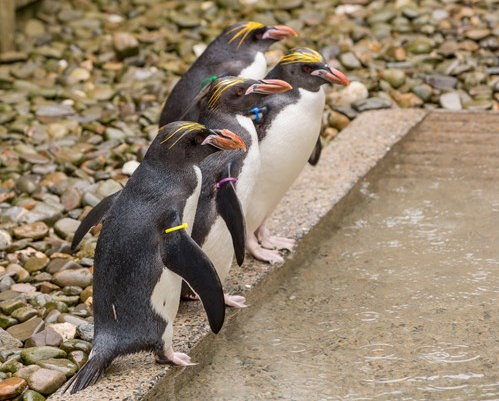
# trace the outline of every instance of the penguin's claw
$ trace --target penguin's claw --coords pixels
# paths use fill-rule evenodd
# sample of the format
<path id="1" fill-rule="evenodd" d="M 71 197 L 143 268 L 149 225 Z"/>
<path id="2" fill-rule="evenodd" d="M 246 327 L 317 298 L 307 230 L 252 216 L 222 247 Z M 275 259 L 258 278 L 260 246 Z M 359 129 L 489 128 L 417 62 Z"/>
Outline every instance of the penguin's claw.
<path id="1" fill-rule="evenodd" d="M 284 260 L 282 256 L 276 250 L 272 250 L 266 249 L 262 247 L 257 247 L 259 248 L 253 249 L 250 251 L 253 256 L 258 260 L 270 263 L 271 265 L 284 263 Z"/>
<path id="2" fill-rule="evenodd" d="M 294 248 L 296 241 L 293 239 L 282 237 L 275 236 L 272 236 L 261 239 L 260 242 L 262 247 L 268 249 L 288 250 L 288 251 L 292 252 Z"/>
<path id="3" fill-rule="evenodd" d="M 245 296 L 224 294 L 225 305 L 230 307 L 239 308 L 245 308 L 248 306 L 244 303 L 246 302 Z"/>
<path id="4" fill-rule="evenodd" d="M 171 346 L 166 352 L 156 355 L 156 362 L 160 364 L 169 364 L 179 366 L 189 366 L 196 365 L 196 363 L 192 363 L 190 358 L 187 354 L 178 352 L 174 352 Z"/>

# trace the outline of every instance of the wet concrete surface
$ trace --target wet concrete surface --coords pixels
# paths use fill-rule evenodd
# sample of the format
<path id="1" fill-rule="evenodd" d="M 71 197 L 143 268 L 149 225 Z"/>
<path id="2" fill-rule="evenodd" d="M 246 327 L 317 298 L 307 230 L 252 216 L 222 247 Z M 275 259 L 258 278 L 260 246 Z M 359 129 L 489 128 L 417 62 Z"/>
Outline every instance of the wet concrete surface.
<path id="1" fill-rule="evenodd" d="M 213 342 L 203 350 L 203 365 L 170 376 L 161 387 L 162 399 L 191 400 L 278 400 L 371 400 L 499 400 L 499 306 L 499 115 L 480 113 L 473 115 L 438 113 L 429 115 L 351 194 L 343 214 L 331 213 L 305 238 L 295 256 L 250 298 L 251 307 L 239 313 Z"/>

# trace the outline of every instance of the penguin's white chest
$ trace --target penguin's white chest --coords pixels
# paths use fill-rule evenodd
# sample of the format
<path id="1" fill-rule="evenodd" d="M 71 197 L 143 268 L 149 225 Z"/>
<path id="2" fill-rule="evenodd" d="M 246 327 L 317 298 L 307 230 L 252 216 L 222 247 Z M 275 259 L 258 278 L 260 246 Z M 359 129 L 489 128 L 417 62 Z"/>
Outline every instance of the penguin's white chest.
<path id="1" fill-rule="evenodd" d="M 239 124 L 245 128 L 250 134 L 252 143 L 251 146 L 247 142 L 248 149 L 245 155 L 243 164 L 240 171 L 236 185 L 236 190 L 244 215 L 246 215 L 260 167 L 260 160 L 258 140 L 256 130 L 253 123 L 250 118 L 237 114 L 236 118 Z M 218 215 L 203 245 L 202 249 L 213 263 L 219 277 L 223 281 L 228 273 L 233 260 L 234 252 L 230 233 L 223 219 Z"/>
<path id="2" fill-rule="evenodd" d="M 164 267 L 160 279 L 154 287 L 151 298 L 151 304 L 153 308 L 167 323 L 167 327 L 163 336 L 166 346 L 171 340 L 171 326 L 177 313 L 180 298 L 181 284 L 182 281 L 181 277 L 169 270 L 168 267 Z M 202 175 L 199 167 L 194 166 L 197 182 L 194 192 L 187 198 L 183 213 L 183 222 L 188 224 L 187 233 L 191 234 L 202 183 Z M 161 259 L 158 254 L 159 259 L 158 263 L 162 263 Z"/>
<path id="3" fill-rule="evenodd" d="M 247 218 L 248 230 L 255 230 L 267 216 L 272 212 L 304 167 L 314 147 L 320 132 L 323 111 L 325 104 L 325 94 L 322 88 L 317 93 L 299 89 L 300 97 L 297 102 L 284 108 L 272 121 L 260 145 L 260 171 L 258 177 L 258 183 L 255 188 Z"/>
<path id="4" fill-rule="evenodd" d="M 266 74 L 267 63 L 264 55 L 262 52 L 258 52 L 253 62 L 247 67 L 242 70 L 239 75 L 246 78 L 255 79 L 259 79 L 263 78 Z"/>

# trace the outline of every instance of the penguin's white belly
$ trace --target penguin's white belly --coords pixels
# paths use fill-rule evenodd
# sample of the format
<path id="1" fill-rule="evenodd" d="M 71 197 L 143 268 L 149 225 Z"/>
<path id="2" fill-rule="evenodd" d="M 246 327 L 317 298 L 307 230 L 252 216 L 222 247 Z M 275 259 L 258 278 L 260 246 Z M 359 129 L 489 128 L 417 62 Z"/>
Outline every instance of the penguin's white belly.
<path id="1" fill-rule="evenodd" d="M 178 310 L 181 288 L 182 278 L 165 267 L 158 282 L 154 288 L 151 297 L 151 304 L 155 312 L 159 314 L 167 323 L 165 331 L 162 337 L 166 348 L 171 345 L 172 338 L 172 333 L 171 326 Z M 194 191 L 186 202 L 183 213 L 183 222 L 188 224 L 187 232 L 190 236 L 191 233 L 201 189 L 202 180 L 201 171 L 198 166 L 194 166 L 197 179 L 197 185 Z M 161 265 L 163 263 L 159 254 L 157 264 Z"/>
<path id="2" fill-rule="evenodd" d="M 258 52 L 253 62 L 247 67 L 242 70 L 239 75 L 246 78 L 255 79 L 262 79 L 266 74 L 267 63 L 264 55 L 262 52 Z"/>
<path id="3" fill-rule="evenodd" d="M 254 125 L 250 118 L 239 115 L 236 117 L 238 121 L 251 135 L 252 143 L 249 147 L 242 166 L 236 185 L 236 190 L 243 212 L 245 216 L 248 208 L 255 184 L 260 168 L 260 158 L 257 134 Z M 217 216 L 215 223 L 211 228 L 202 248 L 214 265 L 221 282 L 226 278 L 232 263 L 234 252 L 231 235 L 225 223 L 221 217 Z"/>
<path id="4" fill-rule="evenodd" d="M 248 233 L 253 233 L 263 221 L 275 209 L 282 198 L 303 169 L 313 150 L 320 132 L 323 111 L 325 104 L 325 94 L 322 88 L 317 92 L 311 92 L 300 89 L 300 98 L 298 102 L 288 106 L 277 115 L 272 122 L 264 138 L 260 144 L 260 171 L 248 211 L 246 221 Z"/>

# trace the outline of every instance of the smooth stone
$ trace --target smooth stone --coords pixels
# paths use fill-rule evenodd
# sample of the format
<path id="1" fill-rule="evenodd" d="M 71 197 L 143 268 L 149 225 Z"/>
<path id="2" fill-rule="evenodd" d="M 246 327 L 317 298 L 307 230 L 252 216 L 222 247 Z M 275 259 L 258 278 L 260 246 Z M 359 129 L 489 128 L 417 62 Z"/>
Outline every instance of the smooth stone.
<path id="1" fill-rule="evenodd" d="M 36 287 L 33 286 L 33 285 L 26 283 L 16 283 L 11 286 L 11 290 L 21 293 L 29 293 L 36 292 Z"/>
<path id="2" fill-rule="evenodd" d="M 42 346 L 38 347 L 32 347 L 23 349 L 21 353 L 21 357 L 23 362 L 27 365 L 35 364 L 39 361 L 51 358 L 66 358 L 67 356 L 66 352 L 62 349 L 54 347 L 48 346 Z"/>
<path id="3" fill-rule="evenodd" d="M 7 300 L 9 301 L 4 301 L 0 303 L 0 310 L 4 313 L 8 315 L 10 315 L 17 309 L 27 306 L 26 302 L 25 302 L 21 300 Z"/>
<path id="4" fill-rule="evenodd" d="M 84 159 L 84 154 L 78 150 L 69 148 L 60 148 L 55 154 L 56 161 L 61 164 L 67 164 L 79 166 Z"/>
<path id="5" fill-rule="evenodd" d="M 425 37 L 416 37 L 407 43 L 405 47 L 408 52 L 415 54 L 426 54 L 430 53 L 434 46 L 434 42 L 430 39 Z"/>
<path id="6" fill-rule="evenodd" d="M 37 116 L 45 117 L 49 117 L 60 118 L 69 116 L 75 114 L 75 110 L 72 106 L 65 104 L 59 104 L 57 105 L 41 105 L 37 107 L 35 112 Z"/>
<path id="7" fill-rule="evenodd" d="M 384 80 L 388 82 L 393 88 L 397 89 L 404 85 L 406 81 L 406 76 L 404 72 L 404 71 L 396 69 L 387 69 L 382 72 L 382 76 Z"/>
<path id="8" fill-rule="evenodd" d="M 21 218 L 21 222 L 26 223 L 44 222 L 48 224 L 48 225 L 52 225 L 56 220 L 60 218 L 61 214 L 61 210 L 58 208 L 43 202 L 37 202 L 34 208 L 27 213 Z"/>
<path id="9" fill-rule="evenodd" d="M 350 120 L 344 115 L 336 111 L 332 110 L 329 115 L 328 120 L 328 125 L 340 131 L 350 124 Z"/>
<path id="10" fill-rule="evenodd" d="M 93 287 L 91 286 L 87 286 L 80 294 L 80 298 L 81 302 L 86 302 L 87 300 L 88 299 L 93 296 Z"/>
<path id="11" fill-rule="evenodd" d="M 471 29 L 465 32 L 465 37 L 469 39 L 477 41 L 485 38 L 490 35 L 492 34 L 491 30 L 487 29 Z"/>
<path id="12" fill-rule="evenodd" d="M 372 15 L 367 18 L 367 21 L 369 25 L 373 25 L 377 23 L 386 22 L 388 22 L 392 20 L 396 16 L 396 12 L 394 8 L 388 7 L 386 7 Z"/>
<path id="13" fill-rule="evenodd" d="M 355 55 L 355 54 L 351 52 L 346 52 L 348 53 L 343 53 L 339 58 L 340 61 L 343 66 L 349 69 L 356 69 L 361 67 L 362 66 L 359 60 Z"/>
<path id="14" fill-rule="evenodd" d="M 88 359 L 88 355 L 84 352 L 80 350 L 75 350 L 77 351 L 73 351 L 68 354 L 68 359 L 74 363 L 80 368 L 86 363 Z"/>
<path id="15" fill-rule="evenodd" d="M 85 341 L 92 342 L 93 342 L 94 338 L 94 325 L 92 324 L 82 324 L 77 327 L 76 331 L 76 335 L 81 339 Z"/>
<path id="16" fill-rule="evenodd" d="M 37 362 L 37 365 L 43 368 L 49 369 L 63 373 L 68 378 L 74 375 L 79 367 L 75 363 L 65 359 L 50 358 L 42 361 Z"/>
<path id="17" fill-rule="evenodd" d="M 139 43 L 135 37 L 131 34 L 127 32 L 116 32 L 113 36 L 113 46 L 116 52 L 120 58 L 125 58 L 137 55 L 139 54 Z"/>
<path id="18" fill-rule="evenodd" d="M 14 337 L 5 330 L 0 328 L 0 349 L 4 350 L 7 349 L 21 348 L 23 345 L 22 341 L 19 340 Z"/>
<path id="19" fill-rule="evenodd" d="M 172 22 L 179 26 L 181 28 L 194 28 L 200 25 L 201 21 L 197 18 L 191 15 L 183 14 L 179 13 L 175 13 L 170 16 L 172 17 L 171 18 Z"/>
<path id="20" fill-rule="evenodd" d="M 100 181 L 97 186 L 96 192 L 104 197 L 114 194 L 114 193 L 123 189 L 123 186 L 117 182 L 111 179 L 108 180 Z"/>
<path id="21" fill-rule="evenodd" d="M 7 291 L 0 292 L 0 302 L 8 300 L 23 299 L 24 299 L 23 296 L 16 292 L 11 290 L 7 290 Z"/>
<path id="22" fill-rule="evenodd" d="M 56 273 L 60 271 L 72 269 L 77 269 L 81 267 L 79 264 L 75 263 L 72 259 L 68 258 L 55 258 L 51 260 L 46 269 L 46 271 L 52 274 Z"/>
<path id="23" fill-rule="evenodd" d="M 27 340 L 28 338 L 44 329 L 44 322 L 41 318 L 37 317 L 33 317 L 25 322 L 20 324 L 15 325 L 8 328 L 7 331 L 14 337 L 21 341 Z"/>
<path id="24" fill-rule="evenodd" d="M 85 68 L 75 68 L 69 75 L 70 82 L 73 83 L 86 81 L 90 79 L 91 75 L 90 71 L 89 71 Z"/>
<path id="25" fill-rule="evenodd" d="M 354 109 L 360 112 L 371 110 L 383 109 L 392 107 L 392 103 L 387 100 L 379 98 L 370 98 L 356 102 L 352 105 Z"/>
<path id="26" fill-rule="evenodd" d="M 19 396 L 25 390 L 27 386 L 27 382 L 23 379 L 18 377 L 11 377 L 0 382 L 0 400 L 10 400 L 15 398 Z"/>
<path id="27" fill-rule="evenodd" d="M 41 254 L 40 257 L 34 257 L 36 256 L 31 257 L 26 261 L 24 265 L 24 269 L 31 273 L 39 271 L 45 268 L 49 263 L 49 258 L 45 255 Z"/>
<path id="28" fill-rule="evenodd" d="M 45 317 L 45 323 L 52 326 L 52 324 L 57 322 L 58 317 L 60 316 L 61 312 L 55 309 L 54 309 L 50 311 L 49 311 Z"/>
<path id="29" fill-rule="evenodd" d="M 18 321 L 10 316 L 2 314 L 0 314 L 0 328 L 4 329 L 8 329 L 8 328 L 18 324 Z"/>
<path id="30" fill-rule="evenodd" d="M 130 176 L 133 174 L 140 164 L 139 162 L 134 160 L 130 160 L 125 163 L 122 168 L 122 173 L 126 175 Z"/>
<path id="31" fill-rule="evenodd" d="M 433 87 L 433 88 L 441 90 L 444 89 L 452 89 L 456 87 L 458 82 L 457 78 L 448 76 L 438 75 L 429 75 L 425 77 L 425 82 Z"/>
<path id="32" fill-rule="evenodd" d="M 401 108 L 410 108 L 421 107 L 423 104 L 423 102 L 419 97 L 412 93 L 402 93 L 395 91 L 393 91 L 389 93 L 391 96 Z"/>
<path id="33" fill-rule="evenodd" d="M 22 401 L 45 401 L 46 399 L 43 395 L 33 390 L 29 389 L 25 391 L 22 396 Z"/>
<path id="34" fill-rule="evenodd" d="M 0 230 L 0 251 L 6 250 L 11 244 L 12 242 L 12 238 L 9 233 L 3 230 Z"/>
<path id="35" fill-rule="evenodd" d="M 32 336 L 25 342 L 25 347 L 34 347 L 45 346 L 58 347 L 64 341 L 63 337 L 52 327 L 50 327 Z"/>
<path id="36" fill-rule="evenodd" d="M 30 276 L 30 273 L 20 265 L 12 263 L 7 266 L 7 268 L 6 273 L 11 276 L 14 277 L 17 282 L 24 282 L 28 280 Z"/>
<path id="37" fill-rule="evenodd" d="M 82 198 L 82 193 L 80 189 L 73 187 L 71 187 L 66 190 L 61 196 L 61 202 L 64 207 L 66 211 L 70 211 L 80 207 Z"/>
<path id="38" fill-rule="evenodd" d="M 23 225 L 17 227 L 13 229 L 13 233 L 15 237 L 20 238 L 29 238 L 34 240 L 38 240 L 43 238 L 47 235 L 49 231 L 49 227 L 42 221 Z"/>
<path id="39" fill-rule="evenodd" d="M 58 371 L 42 368 L 33 373 L 33 375 L 28 379 L 28 383 L 31 388 L 32 389 L 44 395 L 49 395 L 53 393 L 58 389 L 64 384 L 66 380 L 66 376 L 62 373 Z"/>
<path id="40" fill-rule="evenodd" d="M 62 323 L 57 323 L 51 324 L 49 328 L 56 332 L 62 339 L 64 341 L 71 340 L 75 338 L 77 331 L 77 327 L 73 324 L 68 322 L 64 322 Z M 60 313 L 57 317 L 62 316 Z M 60 344 L 56 345 L 60 347 Z M 86 320 L 85 323 L 86 325 Z"/>
<path id="41" fill-rule="evenodd" d="M 54 294 L 52 297 L 53 301 L 57 302 L 61 302 L 64 303 L 69 306 L 76 306 L 79 301 L 79 296 L 70 296 Z"/>
<path id="42" fill-rule="evenodd" d="M 490 100 L 472 100 L 470 101 L 464 102 L 463 107 L 467 110 L 477 110 L 475 111 L 484 110 L 488 110 L 492 108 L 494 103 Z"/>
<path id="43" fill-rule="evenodd" d="M 74 219 L 68 218 L 64 218 L 57 221 L 54 225 L 54 232 L 62 238 L 67 240 L 72 238 L 75 232 L 80 225 L 80 221 Z"/>
<path id="44" fill-rule="evenodd" d="M 422 84 L 414 86 L 414 87 L 410 90 L 425 102 L 429 101 L 433 93 L 433 90 L 431 86 L 427 84 Z"/>
<path id="45" fill-rule="evenodd" d="M 74 339 L 72 340 L 68 340 L 61 344 L 60 348 L 68 353 L 79 350 L 84 352 L 88 354 L 91 350 L 93 345 L 89 342 L 82 340 L 78 339 Z"/>
<path id="46" fill-rule="evenodd" d="M 23 364 L 19 362 L 16 358 L 17 357 L 12 357 L 3 363 L 0 367 L 0 372 L 8 373 L 12 373 L 11 374 L 16 372 L 23 367 Z"/>
<path id="47" fill-rule="evenodd" d="M 439 99 L 440 104 L 444 109 L 449 110 L 462 110 L 461 100 L 459 94 L 456 92 L 451 92 L 443 94 L 442 94 Z"/>
<path id="48" fill-rule="evenodd" d="M 4 276 L 0 281 L 0 292 L 3 292 L 13 288 L 11 288 L 15 283 L 15 281 L 9 276 Z"/>
<path id="49" fill-rule="evenodd" d="M 54 274 L 52 280 L 54 283 L 62 287 L 69 286 L 76 286 L 84 288 L 90 285 L 93 280 L 93 276 L 89 269 L 85 268 L 79 268 L 77 269 L 71 269 L 60 271 Z"/>
<path id="50" fill-rule="evenodd" d="M 328 98 L 330 102 L 333 106 L 337 106 L 341 107 L 350 106 L 354 103 L 367 99 L 369 95 L 369 92 L 365 85 L 357 81 L 353 81 L 350 85 L 346 87 L 339 91 L 331 93 Z"/>
<path id="51" fill-rule="evenodd" d="M 118 140 L 122 141 L 122 140 L 126 139 L 126 134 L 122 130 L 115 128 L 111 127 L 107 127 L 106 130 L 105 135 L 105 139 L 108 140 Z"/>
<path id="52" fill-rule="evenodd" d="M 85 320 L 73 315 L 62 313 L 58 318 L 58 322 L 63 323 L 69 323 L 75 326 L 76 327 L 82 324 L 86 324 L 89 323 Z"/>
<path id="53" fill-rule="evenodd" d="M 22 323 L 37 315 L 37 311 L 34 308 L 30 306 L 25 306 L 27 307 L 23 307 L 19 308 L 12 312 L 11 317 L 15 318 L 16 319 L 20 322 Z"/>

